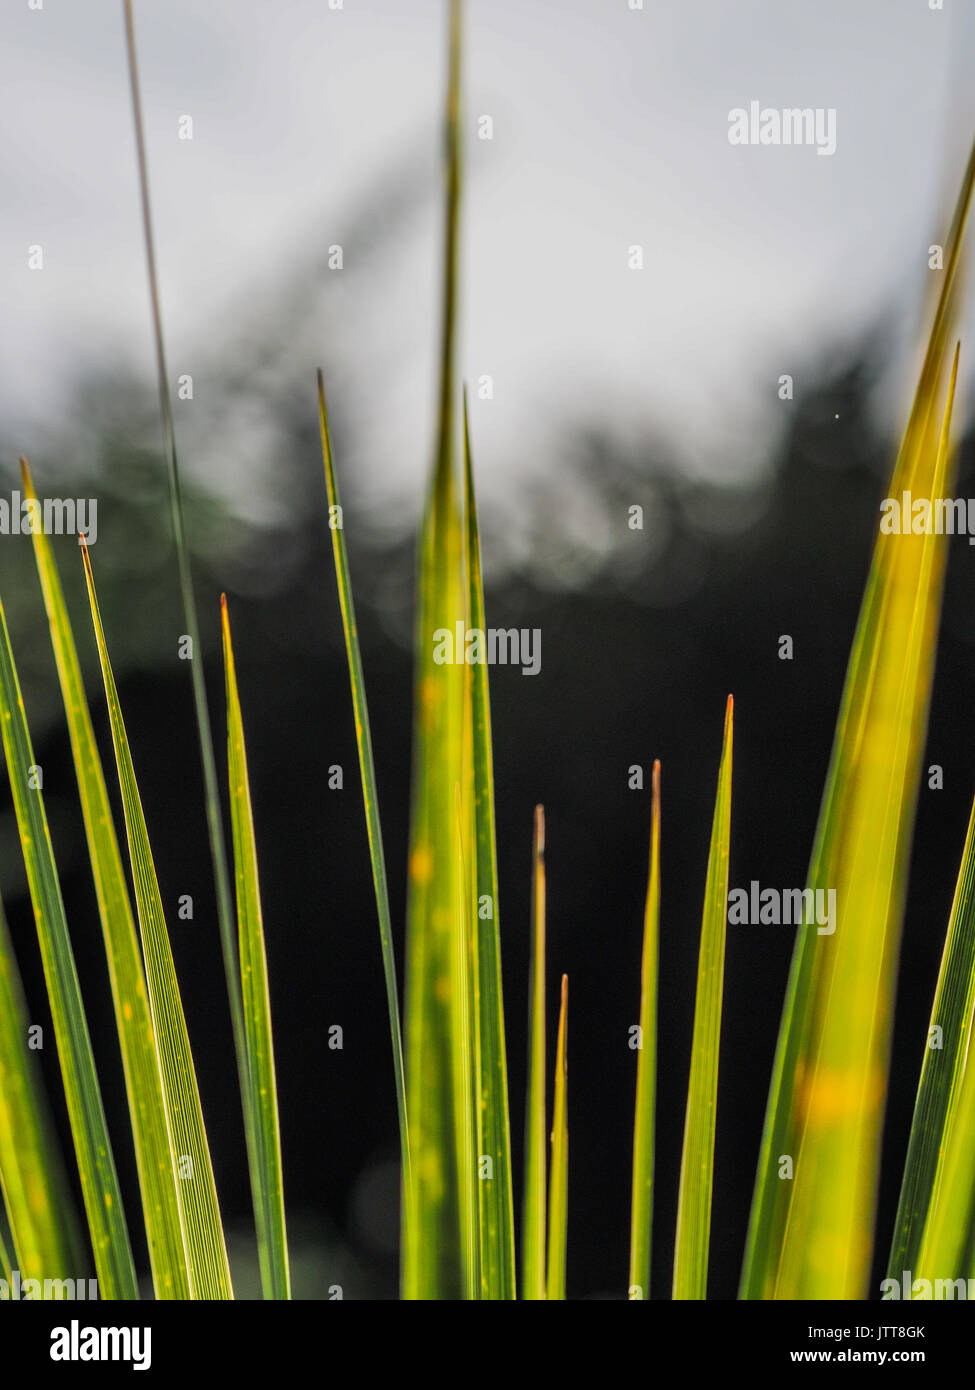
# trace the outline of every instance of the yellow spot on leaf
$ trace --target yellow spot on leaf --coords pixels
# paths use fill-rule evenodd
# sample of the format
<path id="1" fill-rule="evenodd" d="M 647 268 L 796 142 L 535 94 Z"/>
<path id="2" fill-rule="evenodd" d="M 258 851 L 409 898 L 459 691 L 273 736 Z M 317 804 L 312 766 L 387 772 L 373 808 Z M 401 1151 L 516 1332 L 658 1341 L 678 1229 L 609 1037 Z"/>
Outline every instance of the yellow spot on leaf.
<path id="1" fill-rule="evenodd" d="M 820 1126 L 828 1126 L 840 1123 L 860 1114 L 865 1108 L 872 1107 L 882 1098 L 883 1082 L 876 1072 L 865 1074 L 859 1070 L 839 1071 L 820 1068 L 803 1080 L 801 1100 L 808 1123 Z"/>
<path id="2" fill-rule="evenodd" d="M 426 845 L 419 845 L 414 850 L 410 859 L 410 876 L 416 884 L 426 884 L 431 880 L 433 872 L 433 861 L 429 849 Z"/>

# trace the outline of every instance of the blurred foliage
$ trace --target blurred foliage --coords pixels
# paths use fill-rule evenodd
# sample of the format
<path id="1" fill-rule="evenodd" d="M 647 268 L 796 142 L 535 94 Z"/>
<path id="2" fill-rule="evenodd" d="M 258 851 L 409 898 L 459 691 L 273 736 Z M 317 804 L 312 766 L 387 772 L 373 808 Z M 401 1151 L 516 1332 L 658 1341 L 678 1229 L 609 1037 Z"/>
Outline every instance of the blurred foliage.
<path id="1" fill-rule="evenodd" d="M 571 1297 L 615 1287 L 626 1265 L 632 1078 L 625 1038 L 638 971 L 650 794 L 627 791 L 627 767 L 661 757 L 668 769 L 668 861 L 661 932 L 661 1035 L 673 1038 L 673 1062 L 658 1092 L 660 1220 L 652 1285 L 665 1289 L 676 1181 L 700 897 L 699 846 L 707 841 L 713 750 L 704 738 L 729 689 L 735 690 L 738 779 L 731 881 L 801 882 L 892 447 L 877 434 L 871 404 L 882 340 L 831 357 L 791 404 L 776 467 L 750 489 L 693 486 L 682 476 L 678 451 L 660 440 L 622 441 L 605 421 L 575 432 L 534 494 L 481 509 L 489 623 L 542 627 L 542 674 L 528 682 L 510 670 L 492 673 L 506 1000 L 510 1018 L 525 1016 L 531 807 L 543 800 L 550 811 L 550 907 L 562 964 L 574 980 L 574 1015 L 588 1019 L 589 1042 L 574 1055 Z M 289 1018 L 278 1042 L 285 1174 L 289 1202 L 327 1217 L 355 1244 L 354 1195 L 362 1173 L 396 1153 L 395 1104 L 389 1072 L 386 1006 L 369 892 L 369 860 L 356 788 L 354 735 L 322 492 L 313 382 L 304 393 L 291 384 L 269 400 L 286 435 L 288 515 L 268 526 L 243 521 L 199 485 L 187 450 L 186 496 L 204 635 L 218 673 L 219 589 L 231 595 L 259 841 L 270 847 L 263 879 L 272 1000 Z M 191 701 L 175 650 L 181 630 L 154 402 L 144 385 L 114 376 L 80 385 L 73 410 L 78 425 L 30 456 L 40 494 L 99 498 L 98 585 L 148 813 L 165 902 L 192 890 L 197 914 L 175 946 L 225 1210 L 243 1212 L 249 1195 L 234 1173 L 240 1122 L 220 1099 L 233 1056 L 219 1000 L 223 990 L 205 854 L 196 762 Z M 945 791 L 921 793 L 913 869 L 927 896 L 909 896 L 886 1152 L 879 1246 L 891 1223 L 919 1065 L 916 1039 L 926 1023 L 975 774 L 968 715 L 974 696 L 975 583 L 966 541 L 952 542 L 928 761 L 945 765 Z M 769 1071 L 792 934 L 765 933 L 727 943 L 725 1125 L 719 1123 L 712 1256 L 716 1294 L 734 1296 L 750 1193 L 738 1175 L 753 1172 L 765 1098 L 753 1075 Z M 343 498 L 390 863 L 405 861 L 414 542 L 378 528 L 355 487 Z M 83 979 L 103 972 L 90 876 L 78 846 L 76 795 L 28 536 L 0 542 L 0 581 L 21 674 Z M 9 808 L 0 815 L 0 874 L 21 959 L 31 957 L 22 903 L 23 875 Z M 97 678 L 97 654 L 85 635 L 82 564 L 73 540 L 54 538 L 87 675 Z M 111 1124 L 124 1113 L 111 1044 L 95 1035 Z M 359 1248 L 378 1288 L 396 1288 L 392 1257 Z M 321 1021 L 347 1024 L 347 1051 L 321 1058 Z M 400 959 L 405 884 L 392 880 L 389 891 Z M 513 1091 L 524 1079 L 524 1042 L 516 1028 L 510 1044 Z M 958 495 L 973 491 L 973 449 L 964 445 Z M 19 487 L 14 451 L 5 455 L 0 496 Z M 299 826 L 292 817 L 295 779 L 305 788 L 310 813 Z M 333 763 L 344 765 L 346 793 L 320 791 Z M 25 959 L 26 985 L 42 1018 L 40 975 Z M 332 434 L 342 454 L 347 430 L 337 390 Z M 777 660 L 779 634 L 794 636 L 796 661 Z M 628 529 L 628 507 L 644 506 L 644 531 Z M 613 951 L 593 924 L 614 923 Z"/>

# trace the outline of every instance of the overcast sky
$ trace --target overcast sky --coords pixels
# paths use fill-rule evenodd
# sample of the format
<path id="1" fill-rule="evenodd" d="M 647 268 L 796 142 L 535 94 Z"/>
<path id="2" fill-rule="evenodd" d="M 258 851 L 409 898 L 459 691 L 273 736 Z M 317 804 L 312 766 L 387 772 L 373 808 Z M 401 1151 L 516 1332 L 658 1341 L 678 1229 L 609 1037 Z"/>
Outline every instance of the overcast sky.
<path id="1" fill-rule="evenodd" d="M 802 374 L 854 337 L 890 302 L 916 313 L 949 186 L 957 182 L 973 127 L 973 5 L 949 0 L 939 13 L 924 0 L 647 0 L 641 12 L 624 0 L 467 0 L 463 373 L 494 377 L 494 400 L 473 403 L 482 488 L 515 492 L 532 469 L 558 464 L 552 443 L 587 420 L 612 420 L 624 435 L 651 426 L 674 436 L 690 469 L 717 475 L 761 464 L 784 417 L 775 395 L 779 373 Z M 291 287 L 297 348 L 283 368 L 311 393 L 316 362 L 329 363 L 356 441 L 351 468 L 382 498 L 415 495 L 432 442 L 439 232 L 437 183 L 445 5 L 435 0 L 274 0 L 137 0 L 136 11 L 170 370 L 195 372 L 204 398 L 209 363 L 232 358 L 241 340 Z M 120 0 L 2 0 L 0 7 L 2 333 L 0 337 L 2 436 L 30 449 L 34 420 L 60 412 L 78 367 L 119 360 L 151 379 L 152 364 Z M 766 107 L 836 108 L 836 151 L 729 145 L 728 111 L 756 100 Z M 260 429 L 245 422 L 232 442 L 195 435 L 184 414 L 180 427 L 193 444 L 186 462 L 237 493 L 247 512 L 276 484 L 263 467 Z M 417 206 L 372 243 L 361 216 L 398 180 L 417 190 Z M 330 243 L 343 243 L 342 285 L 327 284 L 320 257 Z M 903 383 L 907 362 L 901 342 L 890 344 L 895 381 Z M 28 270 L 28 246 L 43 245 L 44 272 Z M 643 272 L 627 269 L 628 247 L 643 245 Z M 494 140 L 477 139 L 478 116 L 493 117 Z M 194 140 L 178 139 L 179 118 L 192 115 Z"/>

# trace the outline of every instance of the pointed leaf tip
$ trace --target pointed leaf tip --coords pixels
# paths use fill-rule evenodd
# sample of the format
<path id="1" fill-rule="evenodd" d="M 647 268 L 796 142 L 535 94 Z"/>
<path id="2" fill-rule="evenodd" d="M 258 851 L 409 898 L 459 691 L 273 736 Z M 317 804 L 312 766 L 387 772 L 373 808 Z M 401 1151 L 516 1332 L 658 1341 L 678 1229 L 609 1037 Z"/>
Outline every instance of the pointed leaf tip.
<path id="1" fill-rule="evenodd" d="M 534 819 L 535 847 L 539 857 L 543 856 L 545 851 L 545 822 L 544 807 L 540 804 L 535 806 Z"/>

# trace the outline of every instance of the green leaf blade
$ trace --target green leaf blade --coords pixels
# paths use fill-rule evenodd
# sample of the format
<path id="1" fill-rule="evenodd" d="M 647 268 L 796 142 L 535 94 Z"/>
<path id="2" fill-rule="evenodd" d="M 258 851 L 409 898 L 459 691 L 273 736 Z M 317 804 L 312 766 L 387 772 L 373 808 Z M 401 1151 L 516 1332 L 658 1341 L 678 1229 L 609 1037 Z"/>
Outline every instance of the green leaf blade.
<path id="1" fill-rule="evenodd" d="M 98 605 L 88 550 L 83 548 L 88 593 L 112 731 L 145 962 L 149 1001 L 158 1057 L 173 1175 L 186 1254 L 190 1297 L 196 1299 L 231 1299 L 233 1294 L 222 1225 L 196 1077 L 149 838 Z"/>
<path id="2" fill-rule="evenodd" d="M 945 943 L 920 1076 L 888 1269 L 889 1276 L 900 1280 L 903 1271 L 916 1270 L 925 1221 L 935 1201 L 953 1117 L 956 1110 L 970 1044 L 975 1008 L 975 808 L 973 804 Z M 936 1028 L 938 1045 L 934 1045 Z"/>
<path id="3" fill-rule="evenodd" d="M 546 1216 L 546 1082 L 545 1069 L 546 1047 L 546 891 L 544 810 L 540 805 L 535 808 L 532 855 L 532 951 L 529 996 L 529 1046 L 522 1240 L 522 1299 L 532 1301 L 545 1300 Z"/>
<path id="4" fill-rule="evenodd" d="M 740 1290 L 742 1298 L 800 1297 L 861 1298 L 866 1292 L 872 1237 L 894 978 L 902 920 L 906 866 L 932 675 L 943 566 L 940 538 L 879 534 L 852 648 L 807 883 L 810 888 L 836 892 L 836 935 L 823 938 L 803 927 L 797 937 L 773 1069 Z M 937 403 L 946 368 L 963 241 L 975 182 L 975 152 L 973 145 L 949 233 L 941 288 L 920 377 L 887 495 L 899 500 L 906 489 L 934 500 L 954 476 L 937 429 Z M 780 1181 L 777 1169 L 782 1154 L 802 1163 L 795 1182 Z"/>
<path id="5" fill-rule="evenodd" d="M 971 1160 L 975 1142 L 975 1064 L 969 1059 L 960 1078 L 946 1129 L 942 1159 L 917 1258 L 916 1276 L 931 1282 L 975 1278 L 975 1166 Z M 952 1290 L 946 1297 L 965 1296 Z M 934 1288 L 933 1297 L 945 1297 Z"/>
<path id="6" fill-rule="evenodd" d="M 443 633 L 451 638 L 467 618 L 463 523 L 458 489 L 454 359 L 460 177 L 460 3 L 452 0 L 446 114 L 446 178 L 440 406 L 436 460 L 422 529 L 416 638 L 416 697 L 407 911 L 405 1065 L 411 1168 L 404 1195 L 403 1288 L 405 1299 L 473 1299 L 480 1291 L 474 1091 L 473 972 L 476 946 L 470 935 L 470 873 L 465 871 L 464 845 L 470 814 L 469 698 L 466 671 L 460 652 L 444 660 Z"/>
<path id="7" fill-rule="evenodd" d="M 9 1288 L 12 1281 L 12 1276 L 13 1266 L 2 1231 L 0 1231 L 0 1277 L 6 1282 Z M 42 1266 L 35 1266 L 35 1268 L 42 1268 Z"/>
<path id="8" fill-rule="evenodd" d="M 657 1052 L 657 1011 L 660 875 L 660 764 L 656 761 L 653 766 L 650 857 L 644 919 L 640 1008 L 640 1046 L 638 1052 L 633 1151 L 629 1293 L 630 1299 L 648 1299 L 650 1294 L 651 1247 L 654 1168 L 654 1140 Z"/>
<path id="9" fill-rule="evenodd" d="M 673 1299 L 705 1300 L 707 1291 L 720 1039 L 727 918 L 733 731 L 733 700 L 728 699 L 709 854 L 699 956 L 691 1063 L 681 1165 L 673 1281 Z"/>
<path id="10" fill-rule="evenodd" d="M 249 1066 L 256 1102 L 260 1181 L 253 1195 L 258 1228 L 260 1261 L 265 1297 L 285 1300 L 291 1297 L 275 1066 L 272 1033 L 269 986 L 252 807 L 243 726 L 226 599 L 222 597 L 222 626 L 226 687 L 228 734 L 228 761 L 236 882 L 242 995 Z"/>
<path id="11" fill-rule="evenodd" d="M 569 1146 L 567 1096 L 567 1041 L 568 977 L 563 974 L 557 1040 L 554 1086 L 548 1219 L 548 1258 L 546 1278 L 546 1296 L 547 1300 L 564 1301 L 566 1296 L 566 1264 L 568 1197 L 568 1168 Z"/>
<path id="12" fill-rule="evenodd" d="M 475 1018 L 477 1045 L 477 1111 L 479 1160 L 491 1158 L 492 1177 L 478 1181 L 482 1298 L 514 1299 L 516 1295 L 510 1120 L 500 949 L 500 924 L 491 721 L 488 667 L 482 662 L 470 666 L 471 731 L 474 823 L 473 892 L 476 931 Z M 477 632 L 486 630 L 480 546 L 466 395 L 464 399 L 465 567 L 467 572 L 469 627 Z M 485 898 L 490 905 L 490 913 L 481 912 Z"/>
<path id="13" fill-rule="evenodd" d="M 158 1065 L 143 965 L 100 757 L 98 752 L 77 651 L 51 543 L 42 530 L 35 530 L 32 537 L 66 716 L 103 933 L 132 1128 L 148 1248 L 155 1292 L 158 1299 L 185 1299 L 189 1293 Z M 37 497 L 26 460 L 20 460 L 26 497 Z"/>
<path id="14" fill-rule="evenodd" d="M 834 919 L 825 935 L 809 916 L 798 932 L 769 1097 L 741 1288 L 743 1298 L 865 1298 L 872 1247 L 893 1002 L 909 851 L 933 671 L 945 556 L 943 536 L 880 532 L 855 636 L 807 884 L 813 894 L 833 895 Z M 939 381 L 944 374 L 950 279 L 945 283 L 919 387 L 888 495 L 899 498 L 904 490 L 936 502 L 949 494 L 954 468 L 949 439 L 957 360 L 952 365 L 940 431 L 935 410 Z M 955 220 L 956 234 L 963 227 L 971 190 L 972 164 Z M 781 1181 L 776 1170 L 783 1154 L 795 1163 L 793 1181 Z M 957 241 L 949 252 L 948 267 L 957 265 Z"/>
<path id="15" fill-rule="evenodd" d="M 368 843 L 379 927 L 392 1049 L 402 1168 L 405 1184 L 409 1181 L 410 1162 L 400 1010 L 386 867 L 367 699 L 341 505 L 335 472 L 326 404 L 323 374 L 318 371 L 319 421 L 333 551 L 353 705 L 359 766 L 367 828 Z"/>
<path id="16" fill-rule="evenodd" d="M 149 177 L 132 0 L 122 0 L 145 253 L 156 365 L 158 394 L 178 581 L 184 620 L 193 655 L 189 665 L 204 794 L 204 806 L 215 893 L 218 925 L 231 1022 L 252 1190 L 260 1182 L 256 1100 L 247 1067 L 247 1049 L 240 984 L 240 971 L 217 765 L 207 697 L 203 653 L 189 545 L 186 532 L 156 261 Z"/>
<path id="17" fill-rule="evenodd" d="M 36 781 L 36 767 L 3 606 L 0 602 L 0 727 L 48 991 L 71 1128 L 102 1298 L 138 1299 L 138 1286 L 105 1116 L 40 786 Z"/>
<path id="18" fill-rule="evenodd" d="M 0 905 L 0 1190 L 6 1208 L 17 1266 L 24 1278 L 71 1277 L 70 1244 L 62 1234 L 74 1226 L 67 1211 L 65 1179 L 56 1158 L 57 1148 L 45 1108 L 39 1079 L 27 1045 L 28 1019 L 23 992 L 4 913 Z M 4 1277 L 9 1285 L 10 1254 L 3 1250 Z"/>
<path id="19" fill-rule="evenodd" d="M 413 1184 L 407 1192 L 404 1284 L 407 1298 L 472 1298 L 479 1284 L 473 1240 L 476 1160 L 471 1087 L 474 1072 L 470 1014 L 469 880 L 465 873 L 457 795 L 464 763 L 464 672 L 457 663 L 434 665 L 431 649 L 435 632 L 452 631 L 466 610 L 460 578 L 460 521 L 449 485 L 439 489 L 428 526 L 418 636 L 420 677 L 417 700 L 416 743 L 408 895 L 406 1003 L 406 1091 Z"/>
<path id="20" fill-rule="evenodd" d="M 928 1279 L 969 1277 L 971 1261 L 965 1256 L 975 1235 L 975 1164 L 971 1163 L 975 1146 L 975 1103 L 965 1087 L 973 1067 L 969 1056 L 975 1018 L 975 808 L 973 804 L 950 917 L 922 1065 L 888 1271 L 899 1287 L 906 1272 Z"/>

